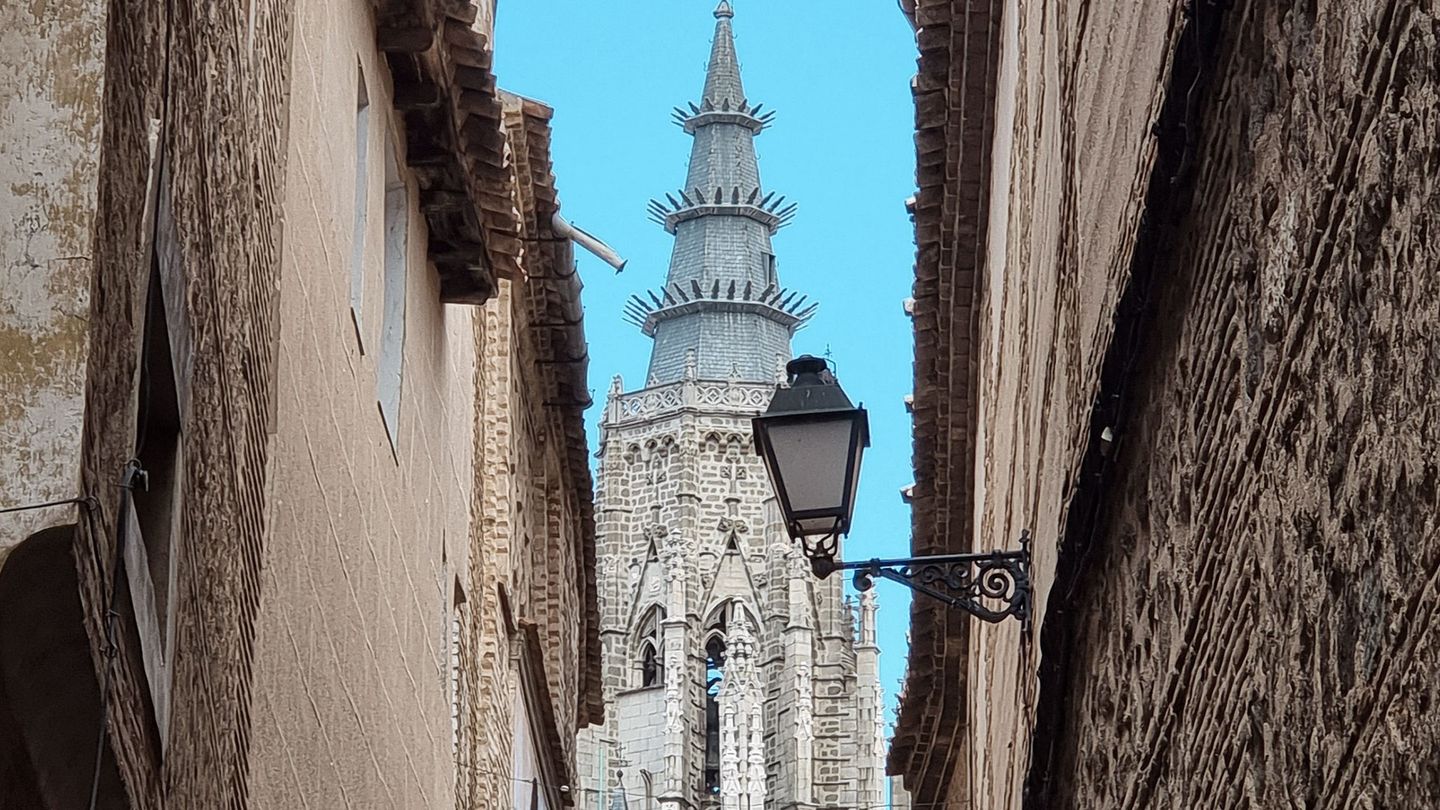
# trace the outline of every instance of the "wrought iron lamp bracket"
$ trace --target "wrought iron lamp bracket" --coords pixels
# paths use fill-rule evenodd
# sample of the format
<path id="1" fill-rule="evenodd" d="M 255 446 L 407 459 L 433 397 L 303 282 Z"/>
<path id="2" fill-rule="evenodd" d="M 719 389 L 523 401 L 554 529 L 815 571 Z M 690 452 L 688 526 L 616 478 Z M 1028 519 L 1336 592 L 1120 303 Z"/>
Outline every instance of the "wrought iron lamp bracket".
<path id="1" fill-rule="evenodd" d="M 992 623 L 997 623 L 1012 615 L 1028 630 L 1031 598 L 1030 571 L 1030 534 L 1027 530 L 1020 535 L 1020 551 L 1002 551 L 832 563 L 832 570 L 854 571 L 854 586 L 861 592 L 871 589 L 876 578 L 888 579 Z"/>

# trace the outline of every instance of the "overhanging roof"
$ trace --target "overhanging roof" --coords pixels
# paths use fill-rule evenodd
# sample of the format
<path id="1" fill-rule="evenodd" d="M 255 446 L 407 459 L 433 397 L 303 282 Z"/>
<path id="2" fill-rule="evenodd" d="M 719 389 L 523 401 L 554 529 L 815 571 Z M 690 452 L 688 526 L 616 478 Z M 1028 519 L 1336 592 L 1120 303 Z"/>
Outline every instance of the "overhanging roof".
<path id="1" fill-rule="evenodd" d="M 496 277 L 516 277 L 524 250 L 512 194 L 515 178 L 507 154 L 501 102 L 492 70 L 492 47 L 487 34 L 478 29 L 479 8 L 469 0 L 379 0 L 377 18 L 377 46 L 385 53 L 394 83 L 394 104 L 404 117 L 406 136 L 406 162 L 420 185 L 420 202 L 429 230 L 428 254 L 441 276 L 441 299 L 447 303 L 482 304 L 494 294 Z"/>
<path id="2" fill-rule="evenodd" d="M 913 553 L 919 555 L 971 551 L 975 446 L 975 365 L 972 354 L 976 324 L 976 276 L 984 270 L 995 74 L 999 55 L 1000 0 L 918 0 L 913 11 L 920 57 L 915 86 L 918 191 L 914 207 L 917 251 L 913 314 L 915 335 Z M 911 607 L 911 642 L 905 687 L 887 766 L 889 774 L 903 776 L 917 806 L 943 802 L 963 751 L 968 721 L 965 704 L 968 615 L 932 600 L 916 599 Z"/>

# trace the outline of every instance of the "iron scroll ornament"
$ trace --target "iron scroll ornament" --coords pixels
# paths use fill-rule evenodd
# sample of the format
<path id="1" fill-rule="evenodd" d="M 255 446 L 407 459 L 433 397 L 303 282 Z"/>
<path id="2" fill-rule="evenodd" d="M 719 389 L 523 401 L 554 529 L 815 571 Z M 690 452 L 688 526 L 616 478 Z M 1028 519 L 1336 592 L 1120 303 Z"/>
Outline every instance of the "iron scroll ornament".
<path id="1" fill-rule="evenodd" d="M 903 559 L 876 559 L 835 564 L 835 570 L 853 570 L 856 590 L 863 592 L 873 588 L 875 578 L 888 579 L 943 602 L 954 608 L 960 608 L 985 621 L 997 623 L 1012 615 L 1028 628 L 1031 591 L 1029 572 L 1030 564 L 1030 535 L 1026 530 L 1020 537 L 1021 550 L 931 556 Z"/>

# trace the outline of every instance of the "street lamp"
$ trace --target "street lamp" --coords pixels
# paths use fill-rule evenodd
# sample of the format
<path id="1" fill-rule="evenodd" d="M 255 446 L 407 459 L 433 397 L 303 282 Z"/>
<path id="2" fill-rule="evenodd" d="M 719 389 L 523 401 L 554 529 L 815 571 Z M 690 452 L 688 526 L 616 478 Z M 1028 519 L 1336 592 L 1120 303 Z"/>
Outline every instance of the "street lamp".
<path id="1" fill-rule="evenodd" d="M 811 561 L 833 560 L 839 537 L 849 532 L 864 448 L 870 445 L 866 410 L 854 406 L 840 387 L 823 359 L 803 355 L 787 364 L 788 386 L 778 387 L 766 413 L 753 421 L 755 441 L 777 495 L 790 536 L 800 539 Z M 822 578 L 831 572 L 816 570 Z M 805 539 L 812 537 L 820 538 L 812 544 Z"/>
<path id="2" fill-rule="evenodd" d="M 870 445 L 866 410 L 851 403 L 824 360 L 806 354 L 787 364 L 788 385 L 778 387 L 767 411 L 752 421 L 756 447 L 766 465 L 788 533 L 801 544 L 817 577 L 825 578 L 837 570 L 853 570 L 857 590 L 870 590 L 876 577 L 889 579 L 994 623 L 1010 615 L 1027 623 L 1030 594 L 1028 532 L 1021 534 L 1021 551 L 1014 551 L 845 562 L 838 560 L 839 538 L 849 533 L 864 449 Z"/>

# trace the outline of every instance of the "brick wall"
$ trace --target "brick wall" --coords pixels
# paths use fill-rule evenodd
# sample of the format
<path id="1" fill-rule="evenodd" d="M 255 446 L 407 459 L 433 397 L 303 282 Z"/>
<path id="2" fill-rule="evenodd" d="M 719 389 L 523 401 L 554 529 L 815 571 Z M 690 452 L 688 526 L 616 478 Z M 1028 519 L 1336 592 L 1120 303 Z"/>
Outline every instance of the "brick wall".
<path id="1" fill-rule="evenodd" d="M 1435 687 L 1440 429 L 1433 379 L 1440 368 L 1440 254 L 1430 237 L 1440 223 L 1440 84 L 1436 72 L 1440 9 L 1436 4 L 1324 2 L 1290 6 L 1239 2 L 1226 11 L 1195 164 L 1194 198 L 1154 264 L 1153 313 L 1136 353 L 1117 459 L 1105 489 L 1065 652 L 1068 673 L 1050 797 L 1060 806 L 1144 808 L 1213 806 L 1418 807 L 1440 803 Z"/>
<path id="2" fill-rule="evenodd" d="M 547 697 L 557 736 L 540 739 L 542 750 L 555 757 L 562 785 L 573 781 L 582 682 L 586 676 L 580 651 L 586 605 L 577 572 L 576 549 L 594 540 L 578 536 L 582 523 L 576 517 L 562 458 L 565 445 L 556 410 L 546 404 L 531 313 L 525 286 L 502 280 L 497 297 L 479 312 L 477 382 L 481 395 L 476 413 L 475 520 L 471 524 L 472 561 L 465 576 L 474 622 L 466 629 L 467 652 L 462 663 L 469 713 L 462 725 L 460 761 L 473 765 L 462 769 L 459 799 L 461 807 L 488 808 L 496 796 L 510 795 L 515 764 L 512 749 L 517 693 L 526 687 L 521 659 L 527 654 L 522 624 L 534 624 L 541 643 L 544 672 L 529 675 L 542 680 L 532 685 Z"/>
<path id="3" fill-rule="evenodd" d="M 462 629 L 458 806 L 483 808 L 521 788 L 513 781 L 522 771 L 534 773 L 551 807 L 573 796 L 560 788 L 575 783 L 575 733 L 596 718 L 599 652 L 594 575 L 594 525 L 588 451 L 581 414 L 589 403 L 579 282 L 570 245 L 554 237 L 551 221 L 558 206 L 549 155 L 550 110 L 537 102 L 505 95 L 505 123 L 516 179 L 514 204 L 531 247 L 526 250 L 525 278 L 500 281 L 495 299 L 476 311 L 473 512 L 469 533 L 472 555 L 462 575 L 471 617 Z M 514 741 L 521 730 L 536 747 L 536 762 L 526 752 L 517 761 Z"/>
<path id="4" fill-rule="evenodd" d="M 963 693 L 960 708 L 937 715 L 956 741 L 903 762 L 917 799 L 962 807 L 1430 806 L 1440 793 L 1430 768 L 1440 736 L 1430 716 L 1437 488 L 1435 398 L 1425 385 L 1440 363 L 1435 249 L 1426 240 L 1436 224 L 1436 10 L 1433 4 L 1193 4 L 1091 4 L 1078 17 L 1070 5 L 1006 4 L 995 66 L 994 142 L 957 145 L 992 150 L 985 251 L 973 317 L 953 310 L 977 357 L 975 414 L 944 439 L 951 449 L 972 438 L 978 450 L 964 495 L 930 492 L 941 510 L 974 498 L 972 548 L 1006 547 L 1024 527 L 1035 532 L 1036 633 L 1026 638 L 1014 622 L 947 636 L 966 663 L 943 687 Z M 922 246 L 920 274 L 935 273 Z"/>
<path id="5" fill-rule="evenodd" d="M 184 268 L 184 307 L 191 363 L 184 375 L 191 405 L 182 425 L 186 480 L 175 644 L 188 653 L 176 659 L 172 673 L 174 709 L 163 770 L 134 639 L 123 625 L 111 721 L 112 742 L 134 805 L 197 807 L 245 807 L 251 676 L 250 648 L 260 591 L 261 541 L 265 526 L 264 488 L 273 386 L 285 154 L 291 17 L 288 3 L 259 0 L 251 5 L 120 2 L 109 7 L 100 178 L 82 472 L 83 488 L 102 500 L 102 527 L 114 526 L 120 468 L 134 451 L 136 350 L 149 270 L 146 188 L 156 154 L 164 154 L 169 178 L 161 187 L 177 237 L 175 260 Z M 91 636 L 100 650 L 100 613 L 113 535 L 84 533 L 80 571 Z M 154 150 L 148 140 L 152 130 L 160 135 Z"/>

